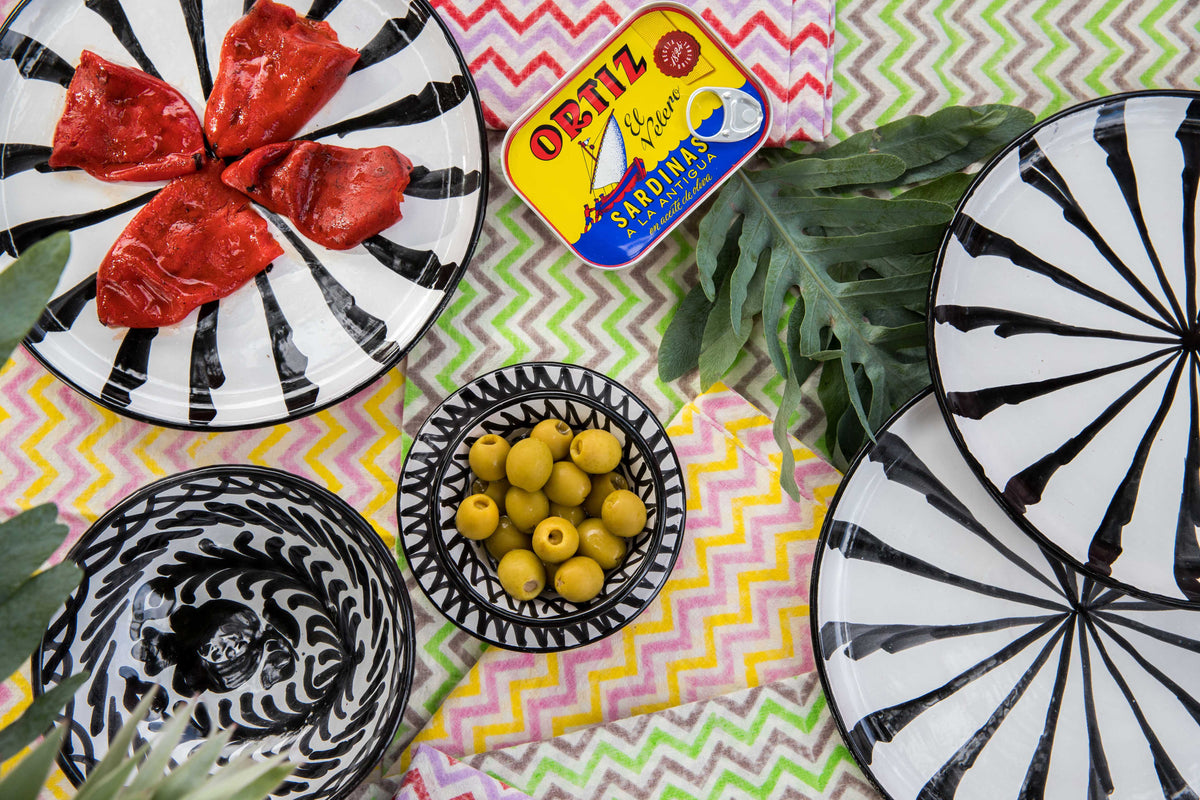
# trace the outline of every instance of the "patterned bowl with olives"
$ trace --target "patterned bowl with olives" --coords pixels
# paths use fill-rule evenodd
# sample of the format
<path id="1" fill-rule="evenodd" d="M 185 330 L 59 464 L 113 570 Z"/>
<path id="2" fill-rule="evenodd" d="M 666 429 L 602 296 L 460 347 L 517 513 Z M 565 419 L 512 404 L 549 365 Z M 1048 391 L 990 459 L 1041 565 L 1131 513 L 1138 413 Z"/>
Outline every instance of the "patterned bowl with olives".
<path id="1" fill-rule="evenodd" d="M 678 459 L 662 424 L 640 399 L 618 383 L 589 369 L 562 363 L 534 362 L 502 368 L 469 382 L 439 405 L 422 425 L 404 462 L 398 485 L 399 545 L 422 590 L 444 615 L 463 630 L 491 644 L 511 650 L 541 652 L 568 650 L 604 638 L 629 623 L 651 602 L 665 584 L 681 547 L 685 518 L 685 487 Z M 518 599 L 505 590 L 498 571 L 499 562 L 483 541 L 460 533 L 457 517 L 465 499 L 481 490 L 469 459 L 472 444 L 491 434 L 513 444 L 528 438 L 536 424 L 548 419 L 562 421 L 576 433 L 592 429 L 611 433 L 621 445 L 621 460 L 615 471 L 646 508 L 646 525 L 628 540 L 624 559 L 605 571 L 599 595 L 577 603 L 554 591 L 552 581 L 533 599 Z"/>

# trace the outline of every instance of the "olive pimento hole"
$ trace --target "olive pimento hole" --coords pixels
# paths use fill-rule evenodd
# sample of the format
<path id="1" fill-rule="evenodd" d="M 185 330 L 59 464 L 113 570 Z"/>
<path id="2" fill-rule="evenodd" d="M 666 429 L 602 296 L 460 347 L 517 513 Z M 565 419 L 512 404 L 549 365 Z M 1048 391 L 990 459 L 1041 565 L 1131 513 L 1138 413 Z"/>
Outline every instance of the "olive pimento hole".
<path id="1" fill-rule="evenodd" d="M 481 499 L 477 499 L 474 503 L 475 508 L 482 510 L 488 508 L 488 503 Z"/>
<path id="2" fill-rule="evenodd" d="M 561 544 L 563 541 L 564 535 L 562 531 L 556 528 L 551 530 L 548 534 L 547 538 L 550 544 L 555 545 Z"/>
<path id="3" fill-rule="evenodd" d="M 570 428 L 564 421 L 559 421 L 556 426 L 556 431 L 561 435 L 566 435 L 572 433 Z"/>

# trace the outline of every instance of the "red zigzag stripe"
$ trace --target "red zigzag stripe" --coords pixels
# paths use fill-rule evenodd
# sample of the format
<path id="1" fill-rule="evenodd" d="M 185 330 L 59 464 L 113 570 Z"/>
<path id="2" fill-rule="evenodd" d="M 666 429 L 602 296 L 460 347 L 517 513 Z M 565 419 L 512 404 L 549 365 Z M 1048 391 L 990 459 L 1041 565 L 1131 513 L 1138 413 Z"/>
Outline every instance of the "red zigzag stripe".
<path id="1" fill-rule="evenodd" d="M 760 28 L 789 52 L 793 51 L 802 43 L 811 38 L 817 39 L 823 46 L 828 47 L 830 38 L 828 32 L 815 23 L 810 23 L 789 42 L 787 37 L 764 11 L 758 11 L 735 33 L 725 26 L 711 9 L 707 9 L 702 12 L 703 19 L 712 26 L 726 43 L 733 47 L 737 47 L 749 36 Z"/>
<path id="2" fill-rule="evenodd" d="M 524 33 L 544 16 L 552 16 L 573 39 L 602 17 L 604 17 L 616 25 L 623 17 L 606 3 L 602 3 L 593 9 L 584 19 L 577 22 L 570 19 L 556 4 L 548 0 L 540 5 L 525 18 L 521 20 L 505 7 L 503 0 L 486 0 L 477 8 L 468 15 L 462 14 L 453 4 L 454 0 L 433 0 L 433 5 L 439 12 L 444 14 L 465 30 L 471 28 L 489 13 L 495 13 L 518 33 Z"/>

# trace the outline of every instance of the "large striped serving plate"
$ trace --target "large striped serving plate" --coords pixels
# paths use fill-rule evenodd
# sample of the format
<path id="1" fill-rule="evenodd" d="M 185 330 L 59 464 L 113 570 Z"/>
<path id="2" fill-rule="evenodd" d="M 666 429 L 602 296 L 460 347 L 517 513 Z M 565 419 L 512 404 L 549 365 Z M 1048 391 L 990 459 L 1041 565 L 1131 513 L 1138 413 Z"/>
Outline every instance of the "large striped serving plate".
<path id="1" fill-rule="evenodd" d="M 163 183 L 103 183 L 78 170 L 51 170 L 45 165 L 67 87 L 83 49 L 160 76 L 187 97 L 201 118 L 227 29 L 251 4 L 242 0 L 25 0 L 12 12 L 0 36 L 0 244 L 0 267 L 37 239 L 61 228 L 72 231 L 72 254 L 49 309 L 25 346 L 53 373 L 102 406 L 128 416 L 174 427 L 229 429 L 266 425 L 304 415 L 342 400 L 394 367 L 445 307 L 471 256 L 481 228 L 487 180 L 482 116 L 471 77 L 452 39 L 426 0 L 361 2 L 288 0 L 299 13 L 329 22 L 344 44 L 361 50 L 360 62 L 330 103 L 311 120 L 300 137 L 348 147 L 393 146 L 413 160 L 414 171 L 398 223 L 349 251 L 331 251 L 303 238 L 281 217 L 262 211 L 285 253 L 269 269 L 224 299 L 207 304 L 176 325 L 155 329 L 105 328 L 94 310 L 96 268 L 125 226 Z"/>
<path id="2" fill-rule="evenodd" d="M 811 605 L 816 659 L 834 715 L 855 758 L 888 798 L 897 800 L 998 800 L 1022 798 L 1155 800 L 1198 797 L 1200 769 L 1200 612 L 1127 595 L 1073 568 L 1019 529 L 982 487 L 961 456 L 930 392 L 909 404 L 877 434 L 877 440 L 848 471 L 829 510 L 817 548 Z"/>
<path id="3" fill-rule="evenodd" d="M 1026 531 L 1036 535 L 1077 568 L 1125 590 L 1169 602 L 1200 604 L 1200 389 L 1200 315 L 1197 280 L 1197 188 L 1200 183 L 1200 93 L 1162 91 L 1106 96 L 1049 118 L 1018 139 L 980 174 L 957 211 L 941 251 L 930 298 L 930 348 L 935 386 L 950 429 L 985 486 Z"/>

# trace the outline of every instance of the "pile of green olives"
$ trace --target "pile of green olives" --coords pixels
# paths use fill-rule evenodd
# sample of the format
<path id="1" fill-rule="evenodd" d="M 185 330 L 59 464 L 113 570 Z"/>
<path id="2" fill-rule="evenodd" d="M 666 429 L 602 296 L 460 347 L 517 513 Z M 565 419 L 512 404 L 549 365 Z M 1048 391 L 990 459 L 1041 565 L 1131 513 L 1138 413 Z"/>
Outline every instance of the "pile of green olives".
<path id="1" fill-rule="evenodd" d="M 519 601 L 531 600 L 549 588 L 570 602 L 585 603 L 597 597 L 603 586 L 606 572 L 620 566 L 628 551 L 628 540 L 643 532 L 647 519 L 645 504 L 629 487 L 619 469 L 622 452 L 618 438 L 604 429 L 589 429 L 576 433 L 564 421 L 550 418 L 539 421 L 527 437 L 511 443 L 494 433 L 481 436 L 471 445 L 467 459 L 474 477 L 470 494 L 458 507 L 455 520 L 459 534 L 482 543 L 496 563 L 499 580 L 507 593 Z"/>

